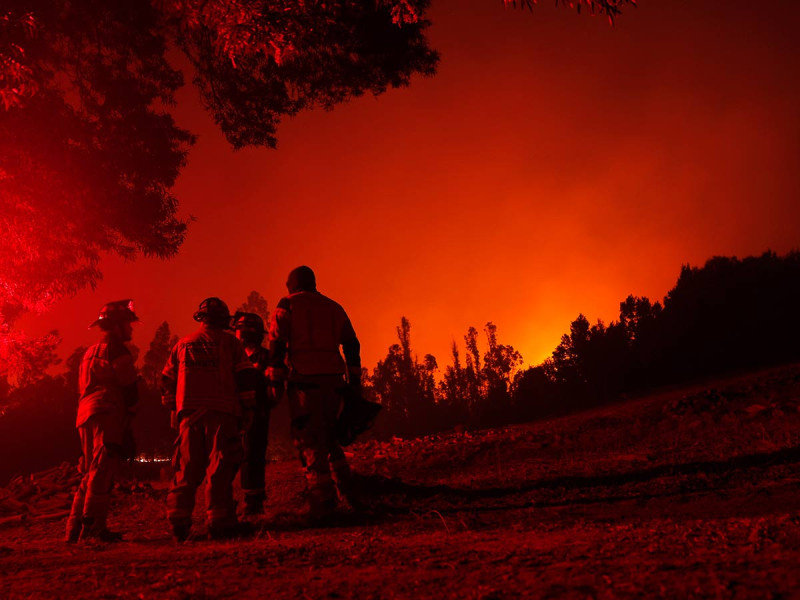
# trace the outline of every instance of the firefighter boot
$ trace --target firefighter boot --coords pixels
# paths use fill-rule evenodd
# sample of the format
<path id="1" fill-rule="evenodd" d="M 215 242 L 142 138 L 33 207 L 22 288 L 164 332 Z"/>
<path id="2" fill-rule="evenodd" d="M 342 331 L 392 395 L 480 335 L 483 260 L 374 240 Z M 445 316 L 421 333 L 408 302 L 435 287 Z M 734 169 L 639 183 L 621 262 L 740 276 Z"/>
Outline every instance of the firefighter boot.
<path id="1" fill-rule="evenodd" d="M 93 517 L 84 517 L 79 539 L 83 541 L 91 540 L 111 543 L 120 542 L 124 539 L 122 533 L 109 530 L 104 522 L 97 520 Z"/>
<path id="2" fill-rule="evenodd" d="M 81 521 L 74 519 L 70 518 L 68 521 L 64 541 L 67 543 L 74 543 L 78 542 L 81 533 L 82 525 Z"/>

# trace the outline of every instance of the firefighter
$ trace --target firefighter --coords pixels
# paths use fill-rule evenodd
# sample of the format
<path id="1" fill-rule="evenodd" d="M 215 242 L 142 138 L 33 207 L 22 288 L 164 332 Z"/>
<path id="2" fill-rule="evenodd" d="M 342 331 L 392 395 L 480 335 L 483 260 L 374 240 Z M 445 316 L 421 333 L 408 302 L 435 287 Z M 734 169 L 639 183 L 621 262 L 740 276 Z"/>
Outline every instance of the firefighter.
<path id="1" fill-rule="evenodd" d="M 286 385 L 290 405 L 291 433 L 306 475 L 308 506 L 307 516 L 313 521 L 330 516 L 337 504 L 337 486 L 341 497 L 351 501 L 351 472 L 343 451 L 336 438 L 336 422 L 342 403 L 342 391 L 347 384 L 360 392 L 360 345 L 348 316 L 340 305 L 317 291 L 314 272 L 306 265 L 292 270 L 287 279 L 288 295 L 280 300 L 272 318 L 269 333 L 268 391 L 274 399 L 280 398 Z"/>
<path id="2" fill-rule="evenodd" d="M 133 409 L 138 400 L 138 379 L 132 354 L 126 345 L 132 338 L 132 323 L 139 321 L 130 299 L 106 303 L 101 309 L 98 317 L 89 327 L 98 326 L 103 333 L 102 339 L 86 351 L 82 359 L 79 374 L 79 401 L 76 425 L 79 432 L 82 450 L 80 468 L 83 476 L 74 497 L 66 531 L 66 542 L 89 539 L 111 542 L 122 540 L 122 534 L 108 530 L 107 524 L 113 480 L 125 455 L 126 441 L 131 439 L 130 423 Z"/>
<path id="3" fill-rule="evenodd" d="M 208 537 L 212 539 L 229 538 L 244 533 L 236 518 L 232 484 L 243 457 L 241 434 L 242 423 L 252 419 L 257 374 L 240 341 L 226 330 L 230 325 L 230 315 L 227 305 L 220 298 L 210 297 L 201 303 L 193 318 L 202 324 L 197 331 L 179 340 L 172 350 L 162 373 L 162 403 L 177 414 L 178 436 L 173 463 L 175 473 L 167 496 L 167 511 L 175 539 L 182 542 L 189 537 L 196 492 L 205 477 Z"/>
<path id="4" fill-rule="evenodd" d="M 245 462 L 241 465 L 240 476 L 241 486 L 244 493 L 245 515 L 263 514 L 266 497 L 265 478 L 266 456 L 272 404 L 267 394 L 266 379 L 268 352 L 262 345 L 265 335 L 264 321 L 256 313 L 237 312 L 232 319 L 236 337 L 242 342 L 247 355 L 259 374 L 255 400 L 255 408 L 253 418 L 245 435 Z"/>

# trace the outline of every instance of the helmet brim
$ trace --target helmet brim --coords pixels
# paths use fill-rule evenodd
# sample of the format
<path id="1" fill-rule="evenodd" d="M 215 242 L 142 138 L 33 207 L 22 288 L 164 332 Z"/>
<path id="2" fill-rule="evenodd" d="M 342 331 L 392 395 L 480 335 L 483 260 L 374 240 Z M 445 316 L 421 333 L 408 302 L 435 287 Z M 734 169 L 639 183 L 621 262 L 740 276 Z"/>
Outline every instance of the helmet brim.
<path id="1" fill-rule="evenodd" d="M 141 321 L 135 313 L 131 313 L 129 317 L 123 320 L 117 322 L 141 323 Z M 91 329 L 94 327 L 99 326 L 101 322 L 109 320 L 117 320 L 115 319 L 103 318 L 105 319 L 98 318 L 87 327 L 87 329 Z"/>

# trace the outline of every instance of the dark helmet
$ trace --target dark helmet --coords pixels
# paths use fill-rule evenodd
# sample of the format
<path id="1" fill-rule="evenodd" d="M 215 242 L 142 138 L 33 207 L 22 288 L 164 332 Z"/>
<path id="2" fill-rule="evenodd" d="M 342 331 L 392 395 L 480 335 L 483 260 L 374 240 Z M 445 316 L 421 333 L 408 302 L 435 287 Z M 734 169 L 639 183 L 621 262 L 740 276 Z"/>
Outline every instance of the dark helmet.
<path id="1" fill-rule="evenodd" d="M 316 284 L 315 275 L 312 269 L 307 266 L 301 266 L 292 270 L 289 274 L 286 285 L 290 293 L 293 293 L 301 291 L 316 291 Z"/>
<path id="2" fill-rule="evenodd" d="M 232 318 L 232 325 L 234 330 L 240 330 L 263 335 L 265 332 L 264 322 L 261 316 L 253 313 L 237 311 Z"/>
<path id="3" fill-rule="evenodd" d="M 246 344 L 261 345 L 265 336 L 265 331 L 263 319 L 259 315 L 252 313 L 237 311 L 232 319 L 232 327 L 239 332 L 240 339 Z"/>
<path id="4" fill-rule="evenodd" d="M 228 328 L 230 321 L 230 315 L 229 310 L 225 302 L 216 297 L 210 297 L 203 300 L 200 304 L 198 310 L 194 313 L 193 317 L 195 321 L 206 323 L 216 327 Z"/>
<path id="5" fill-rule="evenodd" d="M 98 318 L 88 328 L 100 325 L 101 329 L 105 329 L 116 323 L 133 322 L 139 321 L 139 317 L 135 314 L 133 301 L 129 299 L 115 301 L 105 304 L 101 309 Z"/>

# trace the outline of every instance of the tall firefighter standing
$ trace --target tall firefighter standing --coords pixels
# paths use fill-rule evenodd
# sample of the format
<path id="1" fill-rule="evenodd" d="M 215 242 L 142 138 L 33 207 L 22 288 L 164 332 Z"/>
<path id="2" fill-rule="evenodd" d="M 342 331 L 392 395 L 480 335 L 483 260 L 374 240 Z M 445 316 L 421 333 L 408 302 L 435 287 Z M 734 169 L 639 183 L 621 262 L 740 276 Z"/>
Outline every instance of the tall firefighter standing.
<path id="1" fill-rule="evenodd" d="M 291 422 L 291 433 L 306 475 L 308 504 L 307 515 L 312 520 L 325 519 L 337 506 L 337 492 L 355 508 L 359 503 L 354 493 L 353 478 L 340 442 L 349 443 L 352 439 L 340 439 L 339 430 L 352 430 L 351 425 L 336 429 L 344 399 L 360 397 L 361 381 L 360 345 L 346 312 L 339 304 L 317 291 L 314 272 L 306 265 L 290 271 L 287 282 L 289 295 L 280 300 L 274 313 L 269 332 L 269 392 L 273 398 L 279 398 L 285 388 L 288 393 Z M 356 413 L 352 410 L 348 413 L 353 417 Z"/>

